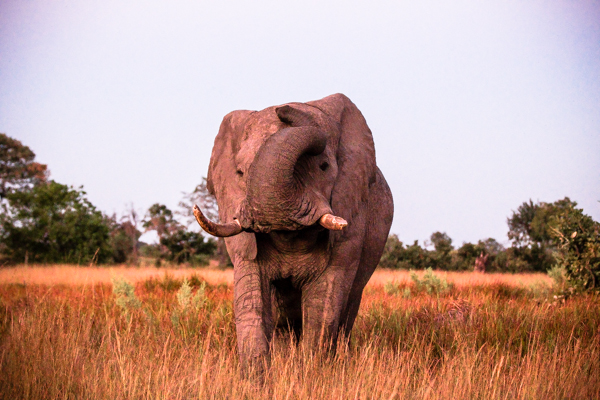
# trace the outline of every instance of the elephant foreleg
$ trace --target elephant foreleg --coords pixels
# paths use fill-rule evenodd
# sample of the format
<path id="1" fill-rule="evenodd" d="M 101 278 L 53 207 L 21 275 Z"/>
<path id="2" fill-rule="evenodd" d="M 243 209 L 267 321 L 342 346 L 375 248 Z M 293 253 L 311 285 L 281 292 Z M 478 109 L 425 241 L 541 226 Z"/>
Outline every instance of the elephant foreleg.
<path id="1" fill-rule="evenodd" d="M 268 280 L 262 278 L 260 268 L 253 262 L 242 262 L 234 268 L 234 307 L 238 345 L 242 375 L 248 376 L 254 373 L 261 374 L 270 361 L 269 349 L 273 331 L 273 319 L 271 303 L 272 295 L 272 288 Z"/>

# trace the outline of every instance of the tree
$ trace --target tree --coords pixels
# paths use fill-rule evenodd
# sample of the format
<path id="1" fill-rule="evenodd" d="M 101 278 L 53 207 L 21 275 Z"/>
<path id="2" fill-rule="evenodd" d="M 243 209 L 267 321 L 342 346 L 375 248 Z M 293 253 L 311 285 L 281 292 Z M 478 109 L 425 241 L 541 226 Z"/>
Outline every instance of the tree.
<path id="1" fill-rule="evenodd" d="M 399 239 L 397 235 L 393 234 L 388 236 L 382 257 L 379 264 L 380 267 L 394 269 L 425 269 L 431 266 L 432 263 L 430 253 L 425 249 L 420 246 L 416 239 L 413 244 L 405 247 Z"/>
<path id="2" fill-rule="evenodd" d="M 172 211 L 164 205 L 155 202 L 148 210 L 145 218 L 142 222 L 142 226 L 148 231 L 155 230 L 160 239 L 180 229 L 180 225 L 174 218 Z"/>
<path id="3" fill-rule="evenodd" d="M 381 259 L 380 258 L 379 266 L 383 268 L 395 269 L 402 268 L 399 264 L 403 258 L 404 248 L 403 244 L 395 233 L 388 236 Z"/>
<path id="4" fill-rule="evenodd" d="M 174 219 L 173 212 L 164 205 L 156 203 L 150 207 L 142 224 L 146 231 L 155 230 L 159 237 L 160 257 L 166 260 L 178 263 L 189 262 L 193 264 L 207 264 L 207 256 L 213 254 L 216 247 L 214 239 L 205 240 L 203 236 L 199 233 L 191 231 L 187 231 L 184 226 Z"/>
<path id="5" fill-rule="evenodd" d="M 507 221 L 509 228 L 508 236 L 514 243 L 517 247 L 530 246 L 536 244 L 541 247 L 547 248 L 553 246 L 553 239 L 550 227 L 552 219 L 566 210 L 577 205 L 566 196 L 564 199 L 551 203 L 541 202 L 533 203 L 531 199 L 520 206 L 518 208 Z"/>
<path id="6" fill-rule="evenodd" d="M 525 202 L 518 207 L 517 211 L 513 211 L 512 216 L 506 220 L 509 228 L 508 238 L 513 241 L 513 244 L 517 247 L 525 246 L 531 243 L 530 234 L 532 230 L 532 223 L 540 204 L 534 204 L 530 198 L 529 203 Z"/>
<path id="7" fill-rule="evenodd" d="M 216 241 L 211 238 L 206 240 L 202 235 L 196 232 L 181 229 L 176 231 L 171 234 L 161 238 L 160 242 L 168 251 L 163 256 L 166 260 L 174 262 L 178 264 L 188 262 L 194 265 L 207 265 L 210 255 L 214 254 L 216 247 Z"/>
<path id="8" fill-rule="evenodd" d="M 535 271 L 545 271 L 549 269 L 555 261 L 553 255 L 555 248 L 550 227 L 552 219 L 567 209 L 576 205 L 567 196 L 564 199 L 551 203 L 542 202 L 534 203 L 530 200 L 522 204 L 512 215 L 507 221 L 509 228 L 508 236 L 513 242 L 513 246 L 512 254 L 524 262 L 529 265 L 529 269 Z"/>
<path id="9" fill-rule="evenodd" d="M 138 259 L 138 240 L 142 233 L 137 229 L 138 225 L 138 215 L 132 204 L 118 222 L 115 214 L 110 218 L 111 226 L 110 241 L 113 252 L 113 261 L 116 263 L 136 263 Z"/>
<path id="10" fill-rule="evenodd" d="M 464 242 L 462 246 L 455 251 L 455 256 L 453 264 L 453 269 L 458 270 L 469 270 L 473 268 L 475 261 L 480 254 L 481 250 L 478 246 L 473 244 L 469 242 Z"/>
<path id="11" fill-rule="evenodd" d="M 5 198 L 8 192 L 12 189 L 17 189 L 30 188 L 36 184 L 47 181 L 48 172 L 46 165 L 34 162 L 35 154 L 30 148 L 24 145 L 19 141 L 8 136 L 0 132 L 0 200 Z"/>
<path id="12" fill-rule="evenodd" d="M 102 262 L 110 262 L 112 253 L 109 243 L 110 226 L 107 220 L 85 197 L 86 193 L 82 190 L 66 186 L 52 181 L 34 186 L 27 190 L 6 192 L 6 203 L 2 204 L 3 212 L 0 216 L 0 237 L 2 245 L 1 252 L 10 262 L 77 263 Z"/>
<path id="13" fill-rule="evenodd" d="M 600 291 L 600 224 L 587 215 L 582 210 L 575 207 L 576 203 L 571 204 L 563 208 L 559 214 L 554 216 L 551 230 L 557 251 L 556 256 L 556 266 L 564 269 L 567 282 L 574 292 L 587 291 Z"/>
<path id="14" fill-rule="evenodd" d="M 214 196 L 208 191 L 206 178 L 204 176 L 201 183 L 197 185 L 191 193 L 184 193 L 184 198 L 179 204 L 181 211 L 177 212 L 184 217 L 188 226 L 192 225 L 196 226 L 197 222 L 193 213 L 193 206 L 198 205 L 201 209 L 206 217 L 213 221 L 219 221 L 218 205 Z M 224 238 L 217 238 L 217 243 L 216 254 L 220 267 L 233 266 L 226 249 Z"/>
<path id="15" fill-rule="evenodd" d="M 184 217 L 188 226 L 197 223 L 193 211 L 193 206 L 198 205 L 202 210 L 205 216 L 212 221 L 219 221 L 218 206 L 215 197 L 208 191 L 206 178 L 204 176 L 201 183 L 196 186 L 192 192 L 188 193 L 183 192 L 183 200 L 178 203 L 181 210 L 177 213 Z"/>
<path id="16" fill-rule="evenodd" d="M 431 253 L 431 259 L 434 269 L 444 269 L 446 270 L 451 269 L 451 265 L 452 259 L 451 253 L 454 248 L 452 245 L 452 240 L 445 232 L 443 233 L 438 231 L 433 233 L 430 237 L 430 240 L 433 245 L 435 250 Z"/>

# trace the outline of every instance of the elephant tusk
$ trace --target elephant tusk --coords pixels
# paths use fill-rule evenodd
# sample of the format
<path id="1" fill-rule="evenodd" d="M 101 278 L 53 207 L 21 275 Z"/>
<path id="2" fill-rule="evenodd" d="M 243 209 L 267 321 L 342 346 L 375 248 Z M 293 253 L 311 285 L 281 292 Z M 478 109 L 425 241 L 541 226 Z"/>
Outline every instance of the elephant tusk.
<path id="1" fill-rule="evenodd" d="M 236 218 L 232 223 L 221 224 L 215 223 L 206 218 L 197 205 L 194 205 L 193 210 L 194 215 L 197 221 L 202 228 L 208 233 L 214 236 L 219 237 L 227 237 L 236 235 L 243 231 L 240 223 Z"/>
<path id="2" fill-rule="evenodd" d="M 332 230 L 341 230 L 347 226 L 348 222 L 344 219 L 340 217 L 329 214 L 324 214 L 319 220 L 320 224 L 327 229 Z"/>

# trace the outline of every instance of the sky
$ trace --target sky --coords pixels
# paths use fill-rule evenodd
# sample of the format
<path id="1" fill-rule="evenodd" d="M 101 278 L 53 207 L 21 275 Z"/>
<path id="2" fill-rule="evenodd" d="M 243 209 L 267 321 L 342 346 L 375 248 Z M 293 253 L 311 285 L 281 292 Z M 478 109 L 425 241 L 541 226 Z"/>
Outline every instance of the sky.
<path id="1" fill-rule="evenodd" d="M 190 192 L 206 176 L 212 145 L 223 116 L 236 109 L 258 110 L 274 105 L 315 100 L 334 93 L 344 93 L 361 109 L 373 134 L 379 165 L 394 195 L 395 213 L 391 231 L 406 243 L 426 241 L 434 231 L 446 232 L 457 245 L 491 237 L 508 246 L 506 219 L 526 200 L 553 202 L 567 196 L 598 222 L 600 213 L 600 3 L 592 1 L 370 1 L 243 2 L 173 1 L 1 1 L 0 6 L 0 131 L 27 144 L 51 171 L 51 178 L 60 183 L 84 187 L 89 200 L 104 213 L 121 215 L 131 204 L 142 214 L 155 202 L 176 209 L 183 192 Z"/>

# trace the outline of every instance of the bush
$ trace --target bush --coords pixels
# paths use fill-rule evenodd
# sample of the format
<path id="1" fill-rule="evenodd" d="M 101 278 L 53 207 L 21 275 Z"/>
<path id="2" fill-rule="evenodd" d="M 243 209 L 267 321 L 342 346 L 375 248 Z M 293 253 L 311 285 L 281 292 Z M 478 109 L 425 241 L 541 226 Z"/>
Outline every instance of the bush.
<path id="1" fill-rule="evenodd" d="M 576 208 L 573 203 L 554 218 L 552 230 L 556 248 L 556 262 L 555 267 L 564 269 L 565 278 L 571 292 L 594 291 L 600 291 L 600 224 L 587 215 L 583 214 L 583 210 Z"/>
<path id="2" fill-rule="evenodd" d="M 415 285 L 417 292 L 425 291 L 429 294 L 443 294 L 450 291 L 452 288 L 452 286 L 444 277 L 440 278 L 433 272 L 431 268 L 427 268 L 421 280 L 415 272 L 411 272 L 410 276 Z"/>
<path id="3" fill-rule="evenodd" d="M 139 309 L 142 305 L 140 301 L 136 296 L 134 292 L 134 286 L 121 277 L 112 277 L 113 291 L 115 298 L 115 302 L 119 307 L 124 314 L 128 315 L 132 309 Z"/>

